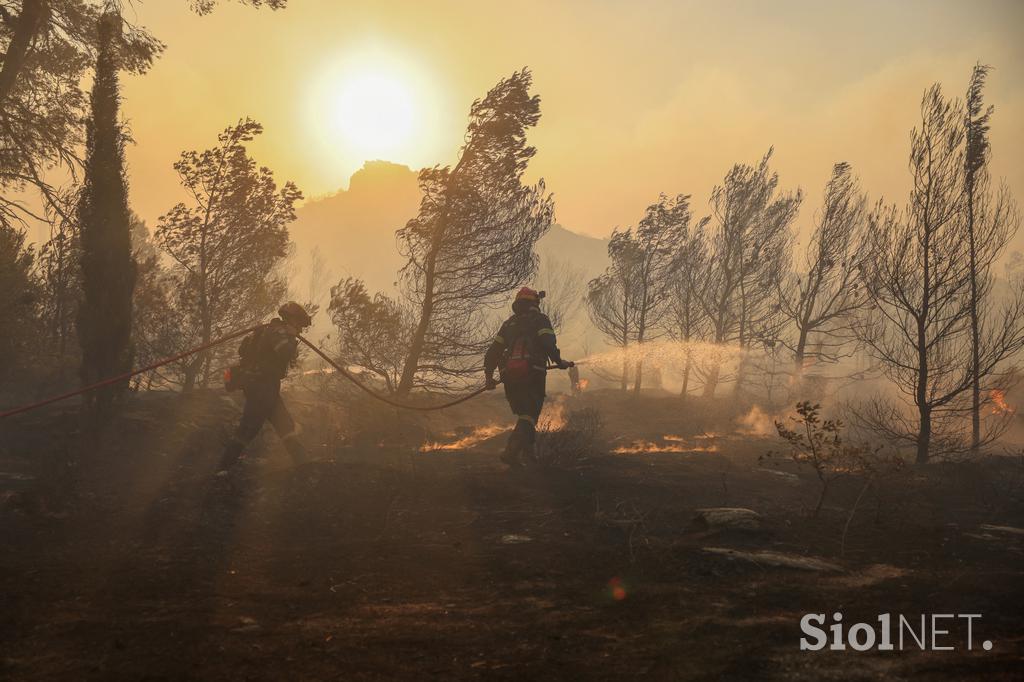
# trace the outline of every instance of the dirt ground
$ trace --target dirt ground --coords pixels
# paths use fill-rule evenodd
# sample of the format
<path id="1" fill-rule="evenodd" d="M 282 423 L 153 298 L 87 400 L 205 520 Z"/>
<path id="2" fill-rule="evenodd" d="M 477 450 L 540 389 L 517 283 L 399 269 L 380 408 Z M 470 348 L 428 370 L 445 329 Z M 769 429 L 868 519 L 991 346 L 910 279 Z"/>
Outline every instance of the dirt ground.
<path id="1" fill-rule="evenodd" d="M 275 436 L 266 431 L 230 480 L 213 476 L 223 436 L 239 411 L 224 395 L 211 392 L 185 398 L 161 393 L 136 397 L 98 445 L 84 436 L 73 406 L 56 406 L 0 423 L 0 678 L 15 680 L 167 680 L 558 679 L 1021 680 L 1024 649 L 1022 563 L 1024 512 L 1024 473 L 1019 456 L 912 470 L 886 480 L 862 499 L 843 539 L 860 483 L 837 484 L 819 518 L 809 518 L 817 487 L 813 473 L 789 466 L 768 470 L 757 458 L 781 442 L 737 430 L 738 407 L 600 392 L 563 403 L 566 410 L 592 405 L 602 413 L 612 449 L 644 440 L 695 451 L 612 453 L 566 467 L 507 472 L 498 460 L 501 432 L 461 449 L 420 451 L 423 442 L 453 443 L 483 423 L 508 423 L 500 396 L 492 394 L 430 422 L 407 422 L 390 413 L 376 416 L 385 427 L 348 435 L 344 417 L 323 410 L 309 393 L 289 396 L 316 461 L 293 468 Z M 800 616 L 836 611 L 849 623 L 876 622 L 877 614 L 981 614 L 969 653 L 962 632 L 948 636 L 956 651 L 801 652 Z M 760 531 L 716 529 L 694 522 L 695 509 L 724 506 L 749 508 L 764 517 Z M 747 561 L 708 548 L 815 557 L 836 565 L 834 570 L 800 570 Z"/>

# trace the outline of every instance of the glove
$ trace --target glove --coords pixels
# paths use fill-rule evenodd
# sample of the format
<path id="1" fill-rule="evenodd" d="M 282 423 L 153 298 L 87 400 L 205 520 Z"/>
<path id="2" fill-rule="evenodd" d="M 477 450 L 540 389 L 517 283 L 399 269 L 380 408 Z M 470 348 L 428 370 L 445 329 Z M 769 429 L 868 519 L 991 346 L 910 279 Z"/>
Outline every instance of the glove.
<path id="1" fill-rule="evenodd" d="M 560 360 L 556 363 L 558 368 L 563 370 L 574 366 L 574 362 L 564 360 L 562 359 L 558 359 Z"/>
<path id="2" fill-rule="evenodd" d="M 494 377 L 494 376 L 490 374 L 486 376 L 485 383 L 485 390 L 493 390 L 498 386 L 497 382 Z"/>

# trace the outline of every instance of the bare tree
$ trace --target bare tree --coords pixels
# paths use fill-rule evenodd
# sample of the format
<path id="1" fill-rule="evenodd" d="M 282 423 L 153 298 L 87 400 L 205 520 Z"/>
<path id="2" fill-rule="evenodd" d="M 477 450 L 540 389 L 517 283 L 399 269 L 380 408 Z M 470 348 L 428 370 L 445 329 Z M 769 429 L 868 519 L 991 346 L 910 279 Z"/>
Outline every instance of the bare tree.
<path id="1" fill-rule="evenodd" d="M 969 306 L 971 345 L 971 452 L 978 453 L 983 441 L 981 426 L 982 393 L 986 370 L 983 364 L 987 343 L 1010 343 L 1010 347 L 1001 349 L 996 355 L 1008 355 L 1016 350 L 1017 336 L 1012 327 L 1020 322 L 1012 318 L 1016 310 L 1013 302 L 1000 310 L 993 310 L 994 286 L 993 266 L 1017 231 L 1019 218 L 1012 198 L 1005 184 L 993 195 L 988 169 L 990 147 L 988 133 L 993 107 L 983 105 L 983 90 L 990 67 L 978 64 L 974 67 L 967 93 L 965 114 L 964 191 L 969 272 Z M 1021 279 L 1011 279 L 1011 286 L 1019 288 Z M 988 348 L 988 355 L 996 349 Z"/>
<path id="2" fill-rule="evenodd" d="M 501 81 L 471 107 L 466 137 L 458 163 L 453 167 L 437 167 L 421 170 L 418 180 L 423 194 L 419 215 L 397 233 L 399 245 L 406 262 L 402 270 L 402 293 L 418 315 L 397 391 L 404 396 L 416 385 L 444 385 L 447 380 L 474 372 L 490 337 L 483 332 L 490 312 L 505 301 L 509 291 L 523 284 L 536 271 L 535 243 L 551 227 L 554 205 L 541 180 L 536 186 L 524 186 L 520 179 L 536 149 L 526 144 L 526 131 L 540 120 L 539 97 L 530 94 L 531 74 L 526 68 Z"/>
<path id="3" fill-rule="evenodd" d="M 547 256 L 542 263 L 535 281 L 536 288 L 546 292 L 543 302 L 544 311 L 552 322 L 556 331 L 561 335 L 564 329 L 572 323 L 578 315 L 584 305 L 584 271 L 570 260 Z"/>
<path id="4" fill-rule="evenodd" d="M 867 200 L 848 164 L 841 161 L 834 166 L 831 178 L 825 188 L 823 204 L 816 217 L 815 225 L 801 270 L 779 284 L 779 300 L 780 310 L 796 338 L 782 337 L 782 341 L 793 354 L 793 388 L 799 390 L 806 360 L 837 362 L 846 352 L 855 336 L 855 317 L 867 300 L 861 282 L 860 272 L 865 261 L 871 257 L 866 232 L 868 215 Z"/>
<path id="5" fill-rule="evenodd" d="M 688 195 L 678 195 L 672 198 L 662 194 L 657 203 L 649 205 L 634 234 L 627 231 L 627 235 L 634 240 L 637 260 L 634 270 L 636 279 L 635 328 L 635 341 L 639 351 L 634 370 L 634 394 L 639 395 L 643 376 L 643 345 L 668 332 L 665 323 L 671 311 L 671 294 L 674 282 L 673 276 L 680 268 L 689 241 L 691 214 Z"/>
<path id="6" fill-rule="evenodd" d="M 792 236 L 789 229 L 802 201 L 802 192 L 777 193 L 778 175 L 768 169 L 773 150 L 769 149 L 757 167 L 738 163 L 727 174 L 723 184 L 715 187 L 711 199 L 714 228 L 707 237 L 705 270 L 701 275 L 703 286 L 696 292 L 698 300 L 711 325 L 713 342 L 717 344 L 736 343 L 740 353 L 735 385 L 737 393 L 743 388 L 746 350 L 756 341 L 772 335 L 770 328 L 777 317 L 776 285 L 788 267 L 792 245 Z M 720 380 L 721 362 L 715 359 L 706 375 L 704 394 L 712 397 Z"/>
<path id="7" fill-rule="evenodd" d="M 288 250 L 288 223 L 295 219 L 294 205 L 303 195 L 291 181 L 278 190 L 271 169 L 257 166 L 244 145 L 262 132 L 261 124 L 246 118 L 218 135 L 219 146 L 202 152 L 186 151 L 174 166 L 191 202 L 178 204 L 161 217 L 155 235 L 157 243 L 176 263 L 182 326 L 193 340 L 205 344 L 216 336 L 259 321 L 276 308 L 287 289 L 277 270 Z M 184 389 L 190 390 L 201 375 L 205 386 L 210 376 L 210 352 L 200 353 L 184 365 Z"/>
<path id="8" fill-rule="evenodd" d="M 901 214 L 893 208 L 880 208 L 869 225 L 873 258 L 866 263 L 865 283 L 874 307 L 859 331 L 869 351 L 881 364 L 883 372 L 916 407 L 916 423 L 898 407 L 878 400 L 860 415 L 873 428 L 895 439 L 902 439 L 915 444 L 917 463 L 928 462 L 935 432 L 948 436 L 950 421 L 956 418 L 957 401 L 971 384 L 969 334 L 968 263 L 960 257 L 964 235 L 963 210 L 964 133 L 962 129 L 963 107 L 945 98 L 937 84 L 927 90 L 922 100 L 920 125 L 911 132 L 910 166 L 914 184 L 906 210 Z"/>
<path id="9" fill-rule="evenodd" d="M 591 321 L 610 343 L 620 348 L 622 355 L 622 372 L 620 378 L 621 391 L 627 391 L 629 374 L 629 346 L 635 334 L 639 283 L 638 270 L 641 257 L 637 245 L 628 233 L 615 230 L 608 244 L 609 266 L 603 274 L 588 283 L 586 304 Z"/>
<path id="10" fill-rule="evenodd" d="M 700 278 L 705 269 L 704 231 L 708 218 L 703 218 L 690 234 L 680 250 L 677 268 L 672 278 L 671 283 L 668 334 L 674 340 L 682 343 L 684 350 L 683 378 L 680 395 L 685 397 L 689 392 L 689 388 L 694 369 L 695 360 L 694 345 L 709 340 L 711 329 L 709 318 L 698 302 L 697 293 L 702 285 Z"/>

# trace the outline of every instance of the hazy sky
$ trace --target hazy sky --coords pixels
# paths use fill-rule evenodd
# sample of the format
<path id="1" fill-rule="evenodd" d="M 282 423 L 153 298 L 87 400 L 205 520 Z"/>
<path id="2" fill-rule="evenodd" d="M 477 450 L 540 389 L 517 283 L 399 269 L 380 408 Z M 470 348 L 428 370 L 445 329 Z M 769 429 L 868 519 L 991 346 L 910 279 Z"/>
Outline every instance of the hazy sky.
<path id="1" fill-rule="evenodd" d="M 292 0 L 285 11 L 255 10 L 224 1 L 210 17 L 189 13 L 186 0 L 150 0 L 130 7 L 127 14 L 167 43 L 167 51 L 147 75 L 125 80 L 123 108 L 137 142 L 128 152 L 134 209 L 152 223 L 180 197 L 171 165 L 182 149 L 210 147 L 220 129 L 246 115 L 262 122 L 266 132 L 252 151 L 282 179 L 295 180 L 308 198 L 341 189 L 366 158 L 384 158 L 416 167 L 452 162 L 461 141 L 469 105 L 500 78 L 529 65 L 542 103 L 542 120 L 529 139 L 538 149 L 529 177 L 544 177 L 556 197 L 558 221 L 574 230 L 604 237 L 614 226 L 634 223 L 659 193 L 691 193 L 702 211 L 711 188 L 735 161 L 754 162 L 773 144 L 782 187 L 802 187 L 810 196 L 798 221 L 808 223 L 834 161 L 850 161 L 871 193 L 901 200 L 908 186 L 906 163 L 909 129 L 914 125 L 922 92 L 933 80 L 961 96 L 973 65 L 979 59 L 995 67 L 986 97 L 996 108 L 992 132 L 994 174 L 1006 178 L 1019 201 L 1024 201 L 1024 40 L 1024 2 L 517 2 L 363 2 Z M 376 122 L 373 136 L 354 140 L 368 113 L 358 111 L 359 88 L 380 81 L 406 117 Z"/>

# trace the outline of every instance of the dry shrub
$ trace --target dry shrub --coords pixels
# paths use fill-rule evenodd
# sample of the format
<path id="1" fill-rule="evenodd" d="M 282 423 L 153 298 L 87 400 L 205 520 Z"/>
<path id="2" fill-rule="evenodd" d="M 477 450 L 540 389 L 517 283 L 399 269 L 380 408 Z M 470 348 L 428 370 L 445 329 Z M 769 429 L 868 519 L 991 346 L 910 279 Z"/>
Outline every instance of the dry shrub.
<path id="1" fill-rule="evenodd" d="M 603 434 L 603 421 L 598 410 L 589 407 L 569 412 L 564 424 L 556 429 L 541 429 L 537 435 L 535 455 L 537 463 L 543 466 L 570 468 L 577 466 L 586 460 L 602 454 L 607 451 L 607 443 Z"/>
<path id="2" fill-rule="evenodd" d="M 846 476 L 860 477 L 865 480 L 859 500 L 877 477 L 895 473 L 903 469 L 903 460 L 896 455 L 884 453 L 880 446 L 873 446 L 862 443 L 849 443 L 844 436 L 845 425 L 841 420 L 820 419 L 820 405 L 804 400 L 796 405 L 797 416 L 788 418 L 795 425 L 792 429 L 779 421 L 774 422 L 779 436 L 789 443 L 791 450 L 787 453 L 768 452 L 760 458 L 761 464 L 767 464 L 780 457 L 787 457 L 797 464 L 808 466 L 813 469 L 820 483 L 820 492 L 812 515 L 816 517 L 820 512 L 830 487 L 836 479 Z"/>

